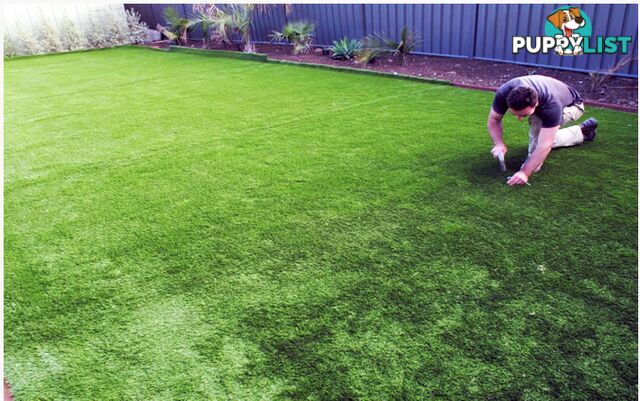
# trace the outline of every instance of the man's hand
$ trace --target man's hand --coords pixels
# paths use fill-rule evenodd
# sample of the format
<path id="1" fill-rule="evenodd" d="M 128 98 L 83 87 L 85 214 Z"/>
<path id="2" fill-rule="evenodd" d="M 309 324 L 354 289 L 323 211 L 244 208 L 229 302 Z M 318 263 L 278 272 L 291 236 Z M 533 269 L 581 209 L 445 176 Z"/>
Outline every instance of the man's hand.
<path id="1" fill-rule="evenodd" d="M 526 185 L 528 182 L 528 176 L 525 172 L 521 171 L 519 171 L 511 177 L 510 178 L 507 182 L 508 186 L 519 185 Z"/>
<path id="2" fill-rule="evenodd" d="M 494 158 L 498 158 L 498 154 L 501 153 L 506 154 L 507 150 L 503 140 L 503 133 L 502 122 L 503 115 L 499 114 L 492 109 L 491 109 L 488 117 L 487 124 L 488 131 L 494 145 L 491 151 Z"/>
<path id="3" fill-rule="evenodd" d="M 505 154 L 506 156 L 507 150 L 507 148 L 505 144 L 503 143 L 497 143 L 491 150 L 491 152 L 494 158 L 498 158 L 498 154 L 502 153 L 504 157 Z"/>

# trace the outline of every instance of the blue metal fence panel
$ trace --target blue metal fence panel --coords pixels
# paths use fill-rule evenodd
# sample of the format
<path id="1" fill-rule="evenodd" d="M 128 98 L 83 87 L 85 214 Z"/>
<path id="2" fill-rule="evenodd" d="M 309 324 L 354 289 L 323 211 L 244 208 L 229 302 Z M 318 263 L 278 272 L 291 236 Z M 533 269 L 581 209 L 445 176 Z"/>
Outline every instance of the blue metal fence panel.
<path id="1" fill-rule="evenodd" d="M 326 46 L 331 45 L 333 41 L 338 40 L 344 37 L 359 39 L 365 37 L 365 29 L 363 25 L 363 5 L 359 4 L 295 4 L 291 6 L 291 15 L 288 17 L 289 21 L 306 21 L 314 23 L 315 27 L 315 36 L 314 41 L 317 45 Z"/>
<path id="2" fill-rule="evenodd" d="M 315 23 L 315 41 L 316 45 L 329 46 L 335 40 L 345 37 L 361 39 L 367 35 L 379 32 L 397 39 L 404 24 L 415 28 L 421 40 L 414 52 L 418 53 L 457 57 L 466 57 L 580 71 L 592 71 L 610 68 L 625 57 L 619 53 L 608 55 L 560 56 L 553 53 L 545 54 L 512 53 L 512 36 L 543 36 L 547 15 L 565 4 L 291 4 L 289 14 L 285 13 L 286 6 L 274 3 L 254 15 L 253 39 L 259 42 L 269 42 L 272 31 L 281 29 L 287 22 L 305 20 Z M 576 6 L 590 17 L 593 29 L 592 36 L 631 36 L 633 40 L 629 47 L 634 60 L 619 70 L 615 74 L 637 77 L 638 72 L 637 49 L 638 19 L 638 4 L 581 4 Z M 134 8 L 142 14 L 142 19 L 153 29 L 157 23 L 164 23 L 162 12 L 165 7 L 172 6 L 183 16 L 192 12 L 192 4 L 125 4 L 125 8 Z M 201 39 L 201 34 L 197 29 L 192 36 Z"/>
<path id="3" fill-rule="evenodd" d="M 398 38 L 402 27 L 406 25 L 416 30 L 421 40 L 415 51 L 416 53 L 472 57 L 473 51 L 475 17 L 477 6 L 456 4 L 445 5 L 431 4 L 365 4 L 364 8 L 368 34 L 380 33 L 393 38 Z"/>
<path id="4" fill-rule="evenodd" d="M 252 35 L 254 40 L 258 42 L 270 42 L 273 31 L 281 31 L 283 26 L 286 24 L 287 20 L 285 5 L 279 4 L 273 4 L 275 5 L 270 5 L 256 11 L 255 16 L 253 21 L 254 23 Z"/>
<path id="5" fill-rule="evenodd" d="M 626 14 L 625 18 L 623 22 L 625 29 L 624 33 L 631 35 L 633 39 L 630 48 L 634 49 L 635 61 L 631 63 L 627 72 L 630 75 L 638 77 L 638 5 L 634 3 L 633 7 L 628 8 Z"/>

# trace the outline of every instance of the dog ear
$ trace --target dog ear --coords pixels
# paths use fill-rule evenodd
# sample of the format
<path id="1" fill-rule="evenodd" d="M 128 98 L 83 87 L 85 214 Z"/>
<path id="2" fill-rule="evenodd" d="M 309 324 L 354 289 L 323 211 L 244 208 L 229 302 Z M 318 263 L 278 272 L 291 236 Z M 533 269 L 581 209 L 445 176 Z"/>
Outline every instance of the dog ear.
<path id="1" fill-rule="evenodd" d="M 569 8 L 569 12 L 575 17 L 581 17 L 580 11 L 579 8 Z"/>
<path id="2" fill-rule="evenodd" d="M 550 22 L 556 27 L 559 29 L 561 29 L 564 17 L 564 14 L 562 10 L 559 10 L 554 13 L 548 16 L 547 19 Z"/>

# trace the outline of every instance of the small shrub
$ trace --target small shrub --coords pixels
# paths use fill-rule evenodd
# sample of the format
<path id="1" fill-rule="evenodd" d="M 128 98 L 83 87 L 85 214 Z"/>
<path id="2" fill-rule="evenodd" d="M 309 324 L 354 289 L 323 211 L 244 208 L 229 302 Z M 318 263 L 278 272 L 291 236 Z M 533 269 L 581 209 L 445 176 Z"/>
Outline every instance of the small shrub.
<path id="1" fill-rule="evenodd" d="M 333 41 L 333 45 L 330 49 L 332 58 L 338 60 L 350 60 L 356 57 L 357 53 L 362 49 L 362 42 L 354 39 L 348 40 L 346 37 L 338 41 Z"/>
<path id="2" fill-rule="evenodd" d="M 60 35 L 54 27 L 49 19 L 42 16 L 37 26 L 37 39 L 40 43 L 43 53 L 55 53 L 64 51 L 64 47 L 62 42 L 60 39 Z"/>
<path id="3" fill-rule="evenodd" d="M 17 55 L 18 53 L 16 45 L 13 39 L 6 33 L 4 35 L 4 57 L 12 57 Z"/>
<path id="4" fill-rule="evenodd" d="M 313 39 L 313 35 L 315 27 L 312 23 L 302 21 L 285 24 L 282 32 L 273 31 L 272 40 L 277 41 L 285 40 L 293 44 L 293 54 L 306 53 L 310 51 Z"/>
<path id="5" fill-rule="evenodd" d="M 65 16 L 61 22 L 60 35 L 63 47 L 65 51 L 73 51 L 83 49 L 88 47 L 88 43 L 82 35 L 80 31 L 76 25 L 69 17 Z"/>
<path id="6" fill-rule="evenodd" d="M 107 12 L 105 16 L 106 39 L 110 47 L 111 46 L 117 46 L 129 43 L 129 30 L 125 16 L 122 10 Z"/>
<path id="7" fill-rule="evenodd" d="M 95 20 L 95 17 L 89 15 L 87 26 L 85 31 L 85 35 L 90 47 L 97 48 L 101 48 L 108 47 L 109 43 L 108 41 L 107 34 L 103 25 L 99 22 Z"/>
<path id="8" fill-rule="evenodd" d="M 125 10 L 125 15 L 126 21 L 128 28 L 128 37 L 127 41 L 130 43 L 134 43 L 136 44 L 149 42 L 147 31 L 148 27 L 146 23 L 140 20 L 140 14 L 131 8 L 130 10 Z"/>
<path id="9" fill-rule="evenodd" d="M 618 71 L 636 59 L 630 54 L 620 59 L 616 64 L 615 64 L 605 71 L 595 71 L 589 73 L 590 81 L 590 87 L 591 93 L 595 93 L 599 91 L 605 83 L 608 80 Z"/>
<path id="10" fill-rule="evenodd" d="M 22 55 L 30 55 L 39 54 L 43 52 L 43 48 L 40 43 L 33 34 L 31 30 L 26 31 L 19 27 L 18 27 L 16 31 L 17 41 L 17 54 Z"/>

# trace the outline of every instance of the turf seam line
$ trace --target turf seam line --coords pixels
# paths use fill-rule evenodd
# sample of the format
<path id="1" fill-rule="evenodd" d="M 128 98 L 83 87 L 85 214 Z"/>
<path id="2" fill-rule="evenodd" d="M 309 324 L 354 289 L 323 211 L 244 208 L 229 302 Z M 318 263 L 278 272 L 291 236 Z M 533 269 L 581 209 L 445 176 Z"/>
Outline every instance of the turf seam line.
<path id="1" fill-rule="evenodd" d="M 495 92 L 496 88 L 482 87 L 473 85 L 459 84 L 449 81 L 437 79 L 418 77 L 404 74 L 392 73 L 370 70 L 311 63 L 295 62 L 296 61 L 270 59 L 266 54 L 258 53 L 252 54 L 260 57 L 252 57 L 245 53 L 241 52 L 199 49 L 171 45 L 169 51 L 182 53 L 204 55 L 212 57 L 238 58 L 247 60 L 298 66 L 308 68 L 314 68 L 368 75 L 373 75 L 382 77 L 395 78 L 419 82 L 453 86 L 466 89 L 478 90 Z M 620 111 L 638 113 L 638 109 L 619 105 L 613 105 L 592 101 L 584 101 L 588 105 Z M 142 46 L 136 46 L 154 50 L 160 50 Z M 137 47 L 129 45 L 128 47 Z"/>
<path id="2" fill-rule="evenodd" d="M 266 54 L 258 53 L 247 53 L 222 50 L 210 50 L 193 48 L 181 46 L 175 46 L 171 45 L 169 48 L 170 52 L 199 55 L 204 56 L 211 57 L 230 58 L 263 62 L 267 62 L 268 58 Z"/>
<path id="3" fill-rule="evenodd" d="M 319 117 L 326 114 L 330 115 L 341 112 L 355 109 L 361 106 L 367 106 L 381 102 L 385 102 L 392 99 L 403 98 L 407 96 L 412 96 L 414 91 L 407 92 L 400 94 L 377 98 L 367 101 L 350 104 L 349 106 L 338 106 L 311 113 L 307 113 L 303 115 L 265 125 L 258 125 L 240 130 L 236 131 L 238 135 L 260 131 L 265 131 L 281 127 L 298 122 Z M 107 168 L 113 165 L 111 162 L 94 162 L 78 165 L 73 165 L 62 169 L 58 174 L 46 174 L 35 179 L 12 182 L 10 190 L 27 187 L 36 184 L 41 178 L 46 180 L 59 177 L 63 177 L 85 172 L 89 168 Z M 155 157 L 157 153 L 169 149 L 173 149 L 176 145 L 173 143 L 163 145 L 148 149 L 150 151 L 135 158 L 128 155 L 112 160 L 125 162 L 117 165 L 119 167 L 128 167 L 136 164 L 151 157 Z M 421 93 L 420 87 L 414 86 L 415 92 Z M 209 142 L 204 139 L 200 144 Z M 51 116 L 43 118 L 44 119 L 51 118 Z"/>
<path id="4" fill-rule="evenodd" d="M 72 176 L 73 174 L 85 173 L 87 169 L 102 169 L 112 167 L 128 167 L 133 166 L 140 162 L 154 157 L 160 152 L 175 148 L 176 144 L 171 143 L 149 149 L 149 151 L 134 158 L 127 154 L 121 158 L 115 158 L 110 162 L 95 162 L 68 166 L 68 168 L 63 168 L 59 173 L 48 174 L 32 179 L 11 182 L 8 191 L 24 188 L 38 183 L 40 179 L 46 180 Z M 260 131 L 266 131 L 309 119 L 317 118 L 325 114 L 332 114 L 353 109 L 362 106 L 366 106 L 377 103 L 412 95 L 414 93 L 405 93 L 384 97 L 379 97 L 369 101 L 355 103 L 346 107 L 344 106 L 335 107 L 328 110 L 325 109 L 314 113 L 307 113 L 302 116 L 300 116 L 266 125 L 258 125 L 240 130 L 235 132 L 239 135 Z M 211 138 L 198 142 L 201 144 L 207 143 Z"/>
<path id="5" fill-rule="evenodd" d="M 264 62 L 294 65 L 309 68 L 315 68 L 369 75 L 375 75 L 383 77 L 396 78 L 421 82 L 453 86 L 466 89 L 478 90 L 495 92 L 495 88 L 473 85 L 455 83 L 450 81 L 419 77 L 410 75 L 384 72 L 320 64 L 298 62 L 287 60 L 277 60 L 268 58 L 267 54 L 257 53 L 247 53 L 223 50 L 210 50 L 171 45 L 168 50 L 164 49 L 153 48 L 146 46 L 137 46 L 128 44 L 128 45 L 117 46 L 105 48 L 87 49 L 56 53 L 29 55 L 22 56 L 4 57 L 4 61 L 18 60 L 23 59 L 77 53 L 105 50 L 116 48 L 143 48 L 154 51 L 173 52 L 202 55 L 212 57 L 230 58 Z M 625 112 L 638 113 L 638 108 L 634 108 L 621 105 L 603 103 L 596 101 L 585 101 L 586 105 Z"/>
<path id="6" fill-rule="evenodd" d="M 306 113 L 302 116 L 295 117 L 290 119 L 277 122 L 267 125 L 261 125 L 250 127 L 237 131 L 239 133 L 244 133 L 253 132 L 257 130 L 267 130 L 310 119 L 316 118 L 325 114 L 330 115 L 340 112 L 354 109 L 361 106 L 366 106 L 381 102 L 385 102 L 391 99 L 403 98 L 414 95 L 413 91 L 408 91 L 400 94 L 383 97 L 378 97 L 374 99 L 367 101 L 350 104 L 349 106 L 338 106 L 327 109 L 326 108 L 312 113 Z M 414 92 L 422 93 L 421 89 L 419 88 Z"/>

